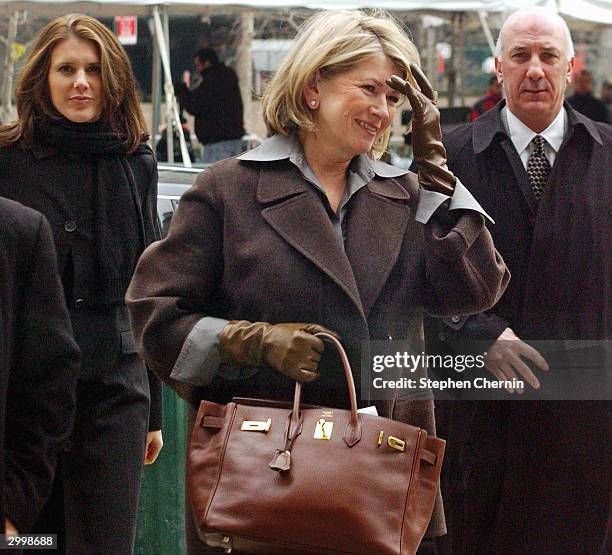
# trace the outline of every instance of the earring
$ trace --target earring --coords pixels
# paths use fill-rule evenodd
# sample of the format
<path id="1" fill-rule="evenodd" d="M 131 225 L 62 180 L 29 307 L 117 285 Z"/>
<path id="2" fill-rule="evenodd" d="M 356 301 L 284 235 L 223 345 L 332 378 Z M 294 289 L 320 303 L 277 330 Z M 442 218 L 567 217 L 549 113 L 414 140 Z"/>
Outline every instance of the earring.
<path id="1" fill-rule="evenodd" d="M 314 107 L 315 107 L 317 103 L 318 102 L 314 99 L 310 101 L 311 106 Z"/>

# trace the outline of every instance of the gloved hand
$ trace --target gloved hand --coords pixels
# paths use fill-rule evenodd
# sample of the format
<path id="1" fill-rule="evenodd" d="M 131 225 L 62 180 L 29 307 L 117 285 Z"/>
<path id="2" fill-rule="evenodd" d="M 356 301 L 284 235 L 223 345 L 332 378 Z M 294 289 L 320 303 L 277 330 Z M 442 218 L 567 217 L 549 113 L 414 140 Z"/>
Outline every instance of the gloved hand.
<path id="1" fill-rule="evenodd" d="M 302 382 L 309 382 L 318 378 L 317 367 L 324 348 L 323 340 L 313 335 L 318 332 L 335 333 L 318 324 L 291 323 L 271 324 L 264 322 L 230 321 L 221 332 L 219 336 L 219 347 L 224 361 L 242 366 L 258 366 L 269 365 L 294 380 Z"/>
<path id="2" fill-rule="evenodd" d="M 410 62 L 410 70 L 420 89 L 420 91 L 396 75 L 387 80 L 387 84 L 407 97 L 413 110 L 412 127 L 412 142 L 414 158 L 418 171 L 419 184 L 424 189 L 441 193 L 452 196 L 456 179 L 452 172 L 447 167 L 447 155 L 441 139 L 440 116 L 439 111 L 436 106 L 437 94 L 420 68 L 416 63 Z"/>

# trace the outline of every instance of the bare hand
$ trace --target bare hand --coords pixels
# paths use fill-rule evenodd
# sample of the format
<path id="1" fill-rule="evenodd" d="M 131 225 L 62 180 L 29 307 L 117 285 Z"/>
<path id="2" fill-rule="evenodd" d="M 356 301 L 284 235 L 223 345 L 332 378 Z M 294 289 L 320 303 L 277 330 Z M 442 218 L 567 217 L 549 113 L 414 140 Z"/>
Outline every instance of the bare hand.
<path id="1" fill-rule="evenodd" d="M 549 370 L 548 363 L 536 349 L 524 342 L 508 326 L 488 351 L 485 358 L 485 366 L 498 380 L 503 381 L 523 378 L 533 389 L 539 389 L 541 383 L 522 359 L 526 359 L 542 370 Z M 507 392 L 514 393 L 514 388 L 506 386 Z M 516 392 L 522 393 L 523 389 L 519 387 Z"/>
<path id="2" fill-rule="evenodd" d="M 145 451 L 144 464 L 147 465 L 153 464 L 156 460 L 163 446 L 162 432 L 163 431 L 159 430 L 154 431 L 148 431 L 145 446 Z"/>
<path id="3" fill-rule="evenodd" d="M 11 534 L 15 535 L 19 534 L 19 533 L 16 528 L 13 524 L 9 519 L 5 519 L 5 533 L 7 534 Z"/>

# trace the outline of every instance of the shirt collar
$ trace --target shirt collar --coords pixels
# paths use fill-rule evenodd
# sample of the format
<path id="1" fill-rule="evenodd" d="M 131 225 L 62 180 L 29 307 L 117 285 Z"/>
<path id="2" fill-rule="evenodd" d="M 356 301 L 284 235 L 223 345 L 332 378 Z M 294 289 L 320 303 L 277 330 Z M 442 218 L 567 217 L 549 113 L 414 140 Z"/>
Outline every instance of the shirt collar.
<path id="1" fill-rule="evenodd" d="M 558 114 L 550 125 L 546 129 L 539 133 L 535 132 L 514 115 L 506 105 L 503 110 L 507 119 L 509 135 L 519 155 L 527 148 L 536 135 L 541 135 L 556 153 L 562 144 L 566 129 L 566 113 L 563 106 Z"/>
<path id="2" fill-rule="evenodd" d="M 304 173 L 305 159 L 302 145 L 294 134 L 287 136 L 276 134 L 266 140 L 256 148 L 238 156 L 239 160 L 255 162 L 267 162 L 284 160 L 288 159 Z M 384 178 L 398 177 L 407 174 L 409 170 L 392 166 L 381 161 L 371 159 L 367 154 L 361 154 L 352 159 L 350 166 L 350 171 L 358 174 L 370 182 L 374 175 Z"/>

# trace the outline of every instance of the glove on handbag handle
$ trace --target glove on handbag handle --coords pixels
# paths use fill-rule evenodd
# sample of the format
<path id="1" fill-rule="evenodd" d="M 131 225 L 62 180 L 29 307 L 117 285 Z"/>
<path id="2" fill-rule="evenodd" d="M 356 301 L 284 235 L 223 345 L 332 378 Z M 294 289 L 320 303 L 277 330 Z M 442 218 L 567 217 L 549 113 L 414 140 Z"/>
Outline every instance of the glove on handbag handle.
<path id="1" fill-rule="evenodd" d="M 351 408 L 351 416 L 344 432 L 343 438 L 348 447 L 352 447 L 360 441 L 362 433 L 361 421 L 357 409 L 356 389 L 349 361 L 343 346 L 335 336 L 324 332 L 313 334 L 328 341 L 334 345 L 342 362 L 348 389 Z M 290 453 L 294 441 L 301 432 L 302 424 L 302 416 L 300 410 L 301 390 L 302 386 L 301 382 L 296 382 L 293 405 L 283 451 L 278 449 L 269 465 L 273 470 L 286 471 L 290 469 L 291 463 Z"/>

